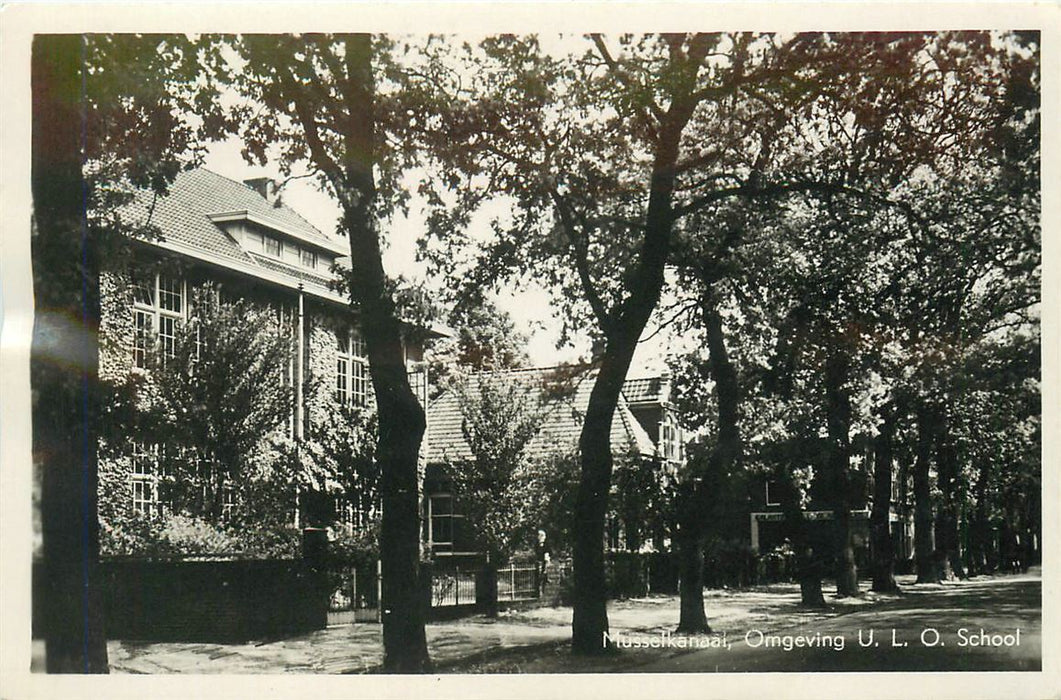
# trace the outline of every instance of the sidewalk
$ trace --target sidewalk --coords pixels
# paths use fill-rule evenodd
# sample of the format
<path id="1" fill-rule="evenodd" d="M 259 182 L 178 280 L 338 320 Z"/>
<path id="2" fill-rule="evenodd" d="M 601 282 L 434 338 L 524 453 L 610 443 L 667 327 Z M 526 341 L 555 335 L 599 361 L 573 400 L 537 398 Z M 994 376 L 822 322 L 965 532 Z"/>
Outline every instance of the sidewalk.
<path id="1" fill-rule="evenodd" d="M 144 643 L 111 640 L 108 648 L 112 673 L 215 673 L 238 674 L 271 673 L 358 673 L 374 671 L 382 662 L 381 626 L 374 623 L 357 623 L 276 641 L 244 644 Z M 591 672 L 586 659 L 576 659 L 565 653 L 570 636 L 571 607 L 542 608 L 504 613 L 496 620 L 478 617 L 429 624 L 427 634 L 431 657 L 440 672 L 509 672 L 541 668 L 543 660 L 549 671 Z M 799 595 L 797 584 L 781 584 L 734 591 L 705 591 L 706 611 L 716 635 L 754 628 L 773 631 L 865 610 L 898 597 L 867 592 L 857 599 L 834 599 L 826 588 L 828 605 L 824 610 L 803 610 L 798 607 Z M 627 635 L 649 636 L 672 632 L 678 623 L 678 596 L 655 596 L 609 603 L 609 618 L 612 636 Z M 913 581 L 902 576 L 899 583 L 909 585 Z"/>

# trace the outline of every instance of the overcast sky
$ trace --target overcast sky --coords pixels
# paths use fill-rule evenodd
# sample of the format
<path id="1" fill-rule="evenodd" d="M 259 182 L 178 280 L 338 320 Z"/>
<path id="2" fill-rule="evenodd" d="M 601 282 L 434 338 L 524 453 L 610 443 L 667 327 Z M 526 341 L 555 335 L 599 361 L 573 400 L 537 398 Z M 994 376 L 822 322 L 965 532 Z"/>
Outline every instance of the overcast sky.
<path id="1" fill-rule="evenodd" d="M 561 324 L 547 291 L 532 283 L 525 289 L 504 288 L 494 298 L 499 307 L 510 313 L 518 329 L 531 339 L 527 350 L 533 364 L 539 367 L 574 361 L 589 354 L 589 341 L 584 337 L 574 338 L 575 346 L 556 347 Z M 416 242 L 425 232 L 423 202 L 413 195 L 408 219 L 397 218 L 386 233 L 387 247 L 383 258 L 387 273 L 425 282 L 437 289 L 445 283 L 441 280 L 428 278 L 425 264 L 416 262 Z M 320 191 L 312 178 L 290 180 L 282 194 L 284 202 L 323 232 L 334 235 L 339 216 L 339 207 L 328 195 Z M 204 163 L 206 168 L 237 181 L 264 176 L 278 178 L 279 173 L 275 163 L 264 167 L 248 165 L 240 154 L 240 141 L 235 138 L 212 145 Z M 667 348 L 666 333 L 661 333 L 642 343 L 635 357 L 629 376 L 644 376 L 662 371 Z M 654 326 L 651 321 L 646 336 L 652 333 Z"/>

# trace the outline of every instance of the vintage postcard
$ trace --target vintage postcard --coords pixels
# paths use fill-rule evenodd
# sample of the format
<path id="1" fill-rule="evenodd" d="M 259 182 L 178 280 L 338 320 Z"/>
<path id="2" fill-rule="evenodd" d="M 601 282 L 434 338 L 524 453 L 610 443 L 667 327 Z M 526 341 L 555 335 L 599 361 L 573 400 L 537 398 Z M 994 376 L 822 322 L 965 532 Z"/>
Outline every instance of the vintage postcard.
<path id="1" fill-rule="evenodd" d="M 1058 8 L 1039 4 L 741 3 L 6 4 L 0 19 L 3 88 L 2 250 L 3 697 L 186 695 L 457 696 L 565 697 L 600 691 L 620 697 L 815 697 L 856 692 L 867 697 L 1056 697 L 1060 692 L 1056 609 L 1057 455 L 1056 293 Z"/>

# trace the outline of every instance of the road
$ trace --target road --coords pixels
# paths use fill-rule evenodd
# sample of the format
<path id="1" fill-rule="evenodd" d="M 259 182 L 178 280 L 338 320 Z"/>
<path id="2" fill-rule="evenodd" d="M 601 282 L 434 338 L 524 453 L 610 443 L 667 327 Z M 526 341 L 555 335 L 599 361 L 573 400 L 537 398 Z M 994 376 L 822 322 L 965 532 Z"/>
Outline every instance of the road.
<path id="1" fill-rule="evenodd" d="M 801 671 L 1040 671 L 1042 666 L 1041 580 L 1035 576 L 1015 576 L 989 580 L 956 582 L 939 585 L 906 587 L 903 597 L 863 611 L 853 612 L 816 623 L 779 630 L 727 630 L 728 648 L 701 649 L 686 651 L 622 669 L 634 672 L 772 672 Z"/>

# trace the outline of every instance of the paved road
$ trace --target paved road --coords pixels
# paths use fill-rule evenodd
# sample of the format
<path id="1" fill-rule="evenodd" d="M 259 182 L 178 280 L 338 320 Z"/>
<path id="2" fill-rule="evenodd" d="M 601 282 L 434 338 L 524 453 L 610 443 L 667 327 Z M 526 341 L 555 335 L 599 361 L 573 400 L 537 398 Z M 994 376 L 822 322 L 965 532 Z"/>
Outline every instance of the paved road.
<path id="1" fill-rule="evenodd" d="M 910 586 L 901 598 L 865 611 L 850 613 L 816 623 L 780 630 L 726 630 L 729 648 L 703 649 L 682 652 L 622 669 L 634 672 L 711 672 L 860 671 L 1040 671 L 1042 666 L 1041 580 L 1031 575 L 982 581 L 958 582 L 925 587 Z"/>

